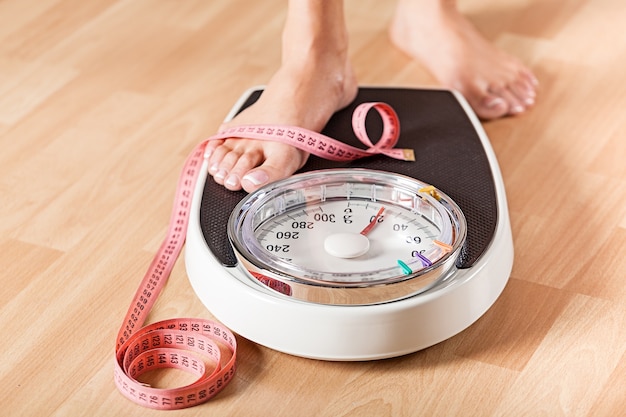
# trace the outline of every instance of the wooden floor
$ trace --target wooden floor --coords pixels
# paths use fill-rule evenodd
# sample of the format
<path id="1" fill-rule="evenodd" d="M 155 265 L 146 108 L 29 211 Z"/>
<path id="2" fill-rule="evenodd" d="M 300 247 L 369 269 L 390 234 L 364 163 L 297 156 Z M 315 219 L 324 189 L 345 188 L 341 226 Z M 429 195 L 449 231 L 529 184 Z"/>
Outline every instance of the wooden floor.
<path id="1" fill-rule="evenodd" d="M 280 61 L 279 37 L 284 16 L 284 1 L 46 0 L 0 0 L 0 324 L 4 342 L 0 370 L 2 414 L 10 416 L 145 416 L 158 414 L 133 404 L 118 393 L 113 382 L 114 340 L 133 293 L 165 233 L 175 184 L 185 156 L 200 140 L 213 133 L 237 97 L 249 86 L 265 83 Z M 528 63 L 542 82 L 537 104 L 529 114 L 484 124 L 502 168 L 507 191 L 516 255 L 511 278 L 502 296 L 477 323 L 451 339 L 423 351 L 397 359 L 364 363 L 326 363 L 288 356 L 239 338 L 238 369 L 234 381 L 211 402 L 174 415 L 375 416 L 618 416 L 626 410 L 626 39 L 626 9 L 621 0 L 460 0 L 461 7 L 491 40 Z M 351 54 L 360 82 L 365 85 L 406 86 L 436 85 L 432 76 L 391 46 L 385 33 L 394 2 L 348 0 L 346 4 L 351 42 Z M 212 318 L 191 288 L 180 261 L 149 320 L 186 316 Z"/>

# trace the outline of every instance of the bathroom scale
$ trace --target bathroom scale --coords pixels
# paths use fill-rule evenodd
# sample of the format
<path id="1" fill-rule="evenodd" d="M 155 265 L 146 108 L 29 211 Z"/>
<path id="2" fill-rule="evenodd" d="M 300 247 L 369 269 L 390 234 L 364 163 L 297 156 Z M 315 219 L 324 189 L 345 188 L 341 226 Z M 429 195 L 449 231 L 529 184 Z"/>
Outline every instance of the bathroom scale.
<path id="1" fill-rule="evenodd" d="M 361 149 L 350 120 L 360 103 L 381 102 L 393 107 L 400 121 L 398 147 L 413 149 L 415 161 L 402 161 L 378 154 L 347 162 L 332 161 L 311 155 L 303 168 L 290 178 L 267 185 L 252 193 L 228 191 L 207 176 L 208 167 L 204 165 L 194 191 L 185 250 L 185 262 L 190 283 L 200 300 L 216 318 L 240 336 L 280 352 L 313 359 L 347 361 L 383 359 L 415 352 L 450 338 L 473 324 L 492 306 L 507 284 L 513 264 L 513 244 L 504 186 L 496 157 L 480 122 L 462 96 L 451 90 L 361 87 L 353 103 L 332 116 L 322 134 Z M 255 102 L 263 92 L 261 87 L 246 91 L 227 116 L 227 120 Z M 364 123 L 370 137 L 379 137 L 385 128 L 380 117 L 371 111 Z"/>

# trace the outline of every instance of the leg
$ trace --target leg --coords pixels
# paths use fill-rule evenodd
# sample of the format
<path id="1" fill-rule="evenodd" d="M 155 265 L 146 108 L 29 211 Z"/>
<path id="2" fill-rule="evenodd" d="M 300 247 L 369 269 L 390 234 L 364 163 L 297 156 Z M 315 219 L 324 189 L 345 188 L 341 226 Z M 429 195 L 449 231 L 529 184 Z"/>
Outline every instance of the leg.
<path id="1" fill-rule="evenodd" d="M 456 89 L 464 95 L 479 117 L 483 119 L 490 119 L 522 113 L 534 103 L 537 81 L 533 73 L 515 58 L 506 54 L 498 49 L 483 37 L 478 31 L 456 8 L 456 0 L 400 0 L 390 30 L 391 39 L 401 49 L 411 56 L 421 61 L 445 87 Z"/>
<path id="2" fill-rule="evenodd" d="M 317 131 L 322 129 L 334 112 L 349 104 L 355 98 L 358 86 L 348 59 L 348 42 L 344 19 L 342 1 L 310 0 L 290 0 L 287 18 L 283 33 L 281 66 L 269 82 L 258 101 L 226 125 L 257 124 L 280 124 L 293 125 Z M 250 192 L 269 182 L 288 177 L 304 165 L 309 154 L 284 144 L 243 139 L 228 139 L 209 143 L 209 172 L 216 182 L 232 190 L 243 189 Z"/>

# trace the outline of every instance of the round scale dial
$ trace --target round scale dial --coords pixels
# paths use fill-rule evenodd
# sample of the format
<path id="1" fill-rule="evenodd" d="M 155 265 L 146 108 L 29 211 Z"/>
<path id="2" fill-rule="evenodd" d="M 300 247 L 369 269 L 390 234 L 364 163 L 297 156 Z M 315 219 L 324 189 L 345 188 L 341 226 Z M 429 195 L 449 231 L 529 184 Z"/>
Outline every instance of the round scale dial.
<path id="1" fill-rule="evenodd" d="M 262 188 L 243 199 L 235 209 L 230 219 L 228 233 L 240 266 L 256 282 L 276 293 L 306 302 L 343 305 L 347 304 L 358 305 L 387 302 L 407 297 L 426 290 L 446 276 L 452 269 L 465 239 L 466 227 L 462 212 L 450 198 L 434 187 L 411 178 L 387 172 L 358 169 L 338 169 L 311 172 L 297 175 Z"/>

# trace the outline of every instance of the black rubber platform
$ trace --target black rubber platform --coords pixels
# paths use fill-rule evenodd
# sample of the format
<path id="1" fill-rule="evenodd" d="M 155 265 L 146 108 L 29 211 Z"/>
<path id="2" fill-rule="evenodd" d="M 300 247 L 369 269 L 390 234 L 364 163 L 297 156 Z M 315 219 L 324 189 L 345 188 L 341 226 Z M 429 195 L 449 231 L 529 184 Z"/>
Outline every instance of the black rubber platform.
<path id="1" fill-rule="evenodd" d="M 479 137 L 467 115 L 454 95 L 448 91 L 393 88 L 361 88 L 353 104 L 335 114 L 322 133 L 360 148 L 364 148 L 352 131 L 351 118 L 355 107 L 362 102 L 381 101 L 390 104 L 399 115 L 401 131 L 397 147 L 416 149 L 416 162 L 400 161 L 379 155 L 347 163 L 334 162 L 311 156 L 300 172 L 323 169 L 345 167 L 366 168 L 404 174 L 435 186 L 451 197 L 459 206 L 466 217 L 468 230 L 466 242 L 457 263 L 458 268 L 469 268 L 480 258 L 493 238 L 498 217 L 495 187 L 490 165 Z M 200 222 L 203 234 L 208 246 L 218 260 L 225 266 L 234 266 L 237 262 L 228 240 L 226 227 L 231 211 L 247 193 L 228 191 L 208 177 L 204 187 L 200 211 Z M 382 126 L 379 116 L 372 110 L 365 121 L 369 135 L 374 143 L 380 136 Z M 261 93 L 255 91 L 241 108 L 243 109 L 256 101 Z"/>

